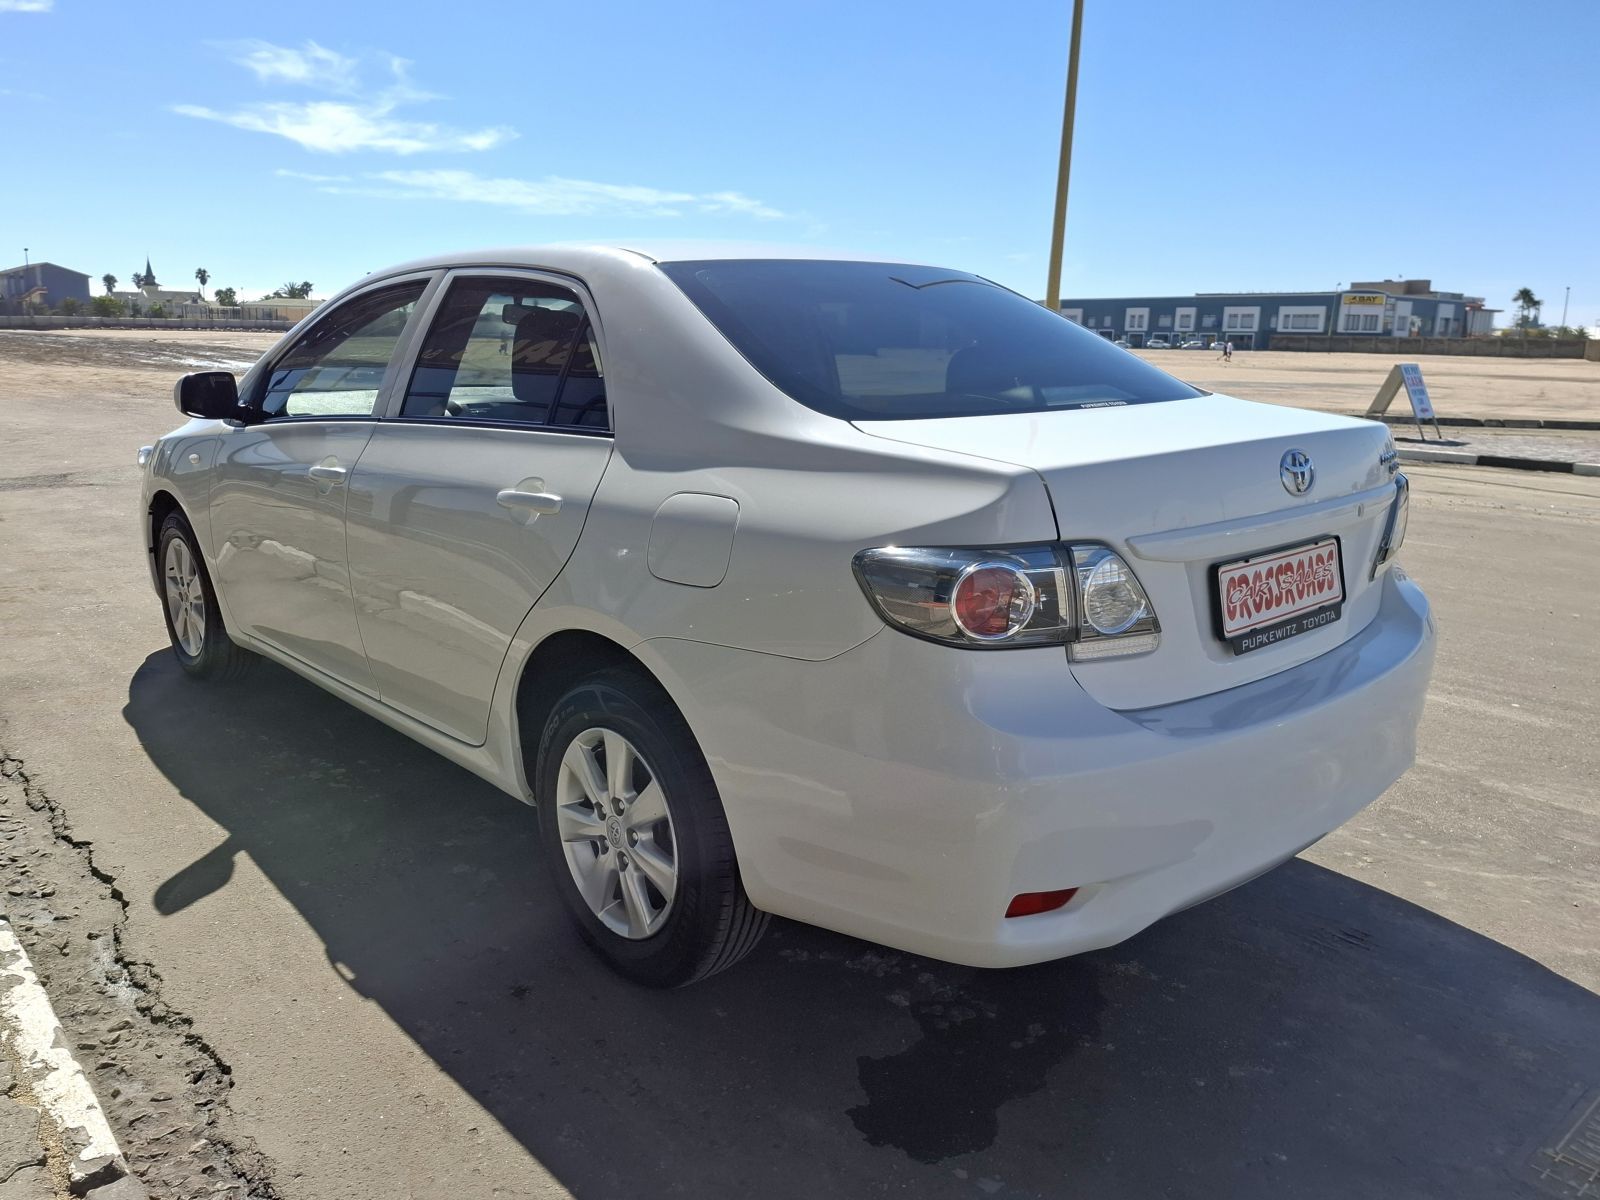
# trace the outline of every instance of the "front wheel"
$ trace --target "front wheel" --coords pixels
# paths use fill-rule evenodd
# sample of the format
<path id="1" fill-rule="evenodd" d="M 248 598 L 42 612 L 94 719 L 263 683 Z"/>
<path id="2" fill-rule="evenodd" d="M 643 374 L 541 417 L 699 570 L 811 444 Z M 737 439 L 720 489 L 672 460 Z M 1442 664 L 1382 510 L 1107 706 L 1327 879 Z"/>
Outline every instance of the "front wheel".
<path id="1" fill-rule="evenodd" d="M 767 915 L 753 908 L 743 890 L 725 815 L 709 769 L 683 718 L 659 686 L 639 672 L 623 668 L 602 671 L 574 685 L 555 705 L 540 737 L 535 774 L 542 842 L 554 884 L 584 940 L 619 973 L 648 986 L 673 987 L 692 983 L 733 965 L 755 946 L 767 926 Z"/>
<path id="2" fill-rule="evenodd" d="M 226 633 L 212 585 L 191 527 L 180 512 L 174 511 L 164 519 L 157 542 L 157 559 L 164 613 L 173 651 L 184 671 L 194 678 L 226 680 L 242 677 L 254 664 L 257 656 L 237 646 Z"/>

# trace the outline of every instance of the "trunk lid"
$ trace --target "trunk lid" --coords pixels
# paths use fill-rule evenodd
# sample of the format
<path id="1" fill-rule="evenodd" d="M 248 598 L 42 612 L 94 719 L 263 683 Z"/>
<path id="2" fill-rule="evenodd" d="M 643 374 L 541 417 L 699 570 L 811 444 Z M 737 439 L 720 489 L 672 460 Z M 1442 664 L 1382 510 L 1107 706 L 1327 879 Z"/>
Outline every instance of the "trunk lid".
<path id="1" fill-rule="evenodd" d="M 1108 707 L 1134 710 L 1231 688 L 1297 665 L 1337 646 L 1364 627 L 1375 614 L 1379 595 L 1370 573 L 1395 488 L 1388 430 L 1379 423 L 1213 395 L 1190 399 L 1107 408 L 906 421 L 857 421 L 857 428 L 874 436 L 979 456 L 1030 468 L 1040 475 L 1050 493 L 1062 541 L 1105 542 L 1124 556 L 1151 597 L 1161 629 L 1160 647 L 1143 656 L 1072 663 L 1079 684 Z M 1221 635 L 1215 599 L 1217 565 L 1331 536 L 1339 539 L 1345 598 L 1341 618 L 1322 627 L 1237 656 Z M 1279 475 L 1283 456 L 1294 449 L 1309 456 L 1316 474 L 1304 495 L 1290 492 Z"/>

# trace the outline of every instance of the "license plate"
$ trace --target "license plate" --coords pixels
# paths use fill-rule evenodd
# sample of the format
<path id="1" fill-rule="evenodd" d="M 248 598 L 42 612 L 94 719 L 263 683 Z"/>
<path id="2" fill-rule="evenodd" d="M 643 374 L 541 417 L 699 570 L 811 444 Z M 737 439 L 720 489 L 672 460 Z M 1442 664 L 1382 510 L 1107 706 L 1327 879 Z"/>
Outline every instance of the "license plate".
<path id="1" fill-rule="evenodd" d="M 1316 542 L 1219 565 L 1217 569 L 1217 585 L 1222 634 L 1236 654 L 1244 654 L 1321 627 L 1339 619 L 1344 598 L 1339 540 L 1330 537 Z"/>

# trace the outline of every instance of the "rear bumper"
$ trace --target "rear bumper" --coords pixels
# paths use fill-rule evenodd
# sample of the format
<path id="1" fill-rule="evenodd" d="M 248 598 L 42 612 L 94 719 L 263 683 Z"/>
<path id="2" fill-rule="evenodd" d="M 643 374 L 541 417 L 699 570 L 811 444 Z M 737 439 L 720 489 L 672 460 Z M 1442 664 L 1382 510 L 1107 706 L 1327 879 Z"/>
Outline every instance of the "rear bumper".
<path id="1" fill-rule="evenodd" d="M 976 652 L 948 649 L 887 630 L 838 658 L 815 664 L 667 638 L 645 644 L 700 739 L 721 790 L 750 897 L 762 909 L 917 953 L 975 966 L 1014 966 L 1057 958 L 1122 941 L 1161 917 L 1246 881 L 1327 834 L 1381 794 L 1409 766 L 1434 650 L 1433 622 L 1421 589 L 1391 571 L 1374 621 L 1338 648 L 1288 671 L 1214 695 L 1137 711 L 1109 711 L 1081 691 L 1059 650 Z M 1005 908 L 1016 893 L 1079 887 L 1071 904 L 1053 913 L 1005 920 Z"/>

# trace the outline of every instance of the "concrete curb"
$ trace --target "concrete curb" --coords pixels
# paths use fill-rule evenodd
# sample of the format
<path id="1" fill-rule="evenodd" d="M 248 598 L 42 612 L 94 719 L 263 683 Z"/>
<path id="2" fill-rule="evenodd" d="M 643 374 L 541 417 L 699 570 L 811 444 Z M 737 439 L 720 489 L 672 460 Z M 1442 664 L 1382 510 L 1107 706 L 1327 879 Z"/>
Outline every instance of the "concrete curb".
<path id="1" fill-rule="evenodd" d="M 68 1040 L 22 946 L 5 917 L 0 917 L 0 1052 L 14 1063 L 18 1079 L 27 1089 L 42 1116 L 47 1119 L 66 1156 L 70 1190 L 75 1196 L 120 1194 L 96 1190 L 128 1177 L 127 1163 L 84 1072 L 68 1048 Z"/>
<path id="2" fill-rule="evenodd" d="M 1451 450 L 1440 450 L 1400 447 L 1398 453 L 1401 461 L 1481 466 L 1594 476 L 1600 476 L 1600 463 L 1575 463 L 1571 461 L 1495 455 Z"/>
<path id="3" fill-rule="evenodd" d="M 1547 429 L 1589 431 L 1600 431 L 1600 420 L 1575 419 L 1494 418 L 1453 417 L 1437 416 L 1437 423 L 1442 426 L 1507 429 Z M 1389 425 L 1415 426 L 1415 417 L 1398 414 L 1385 414 L 1378 419 Z M 1348 414 L 1354 416 L 1367 418 L 1365 411 Z"/>

